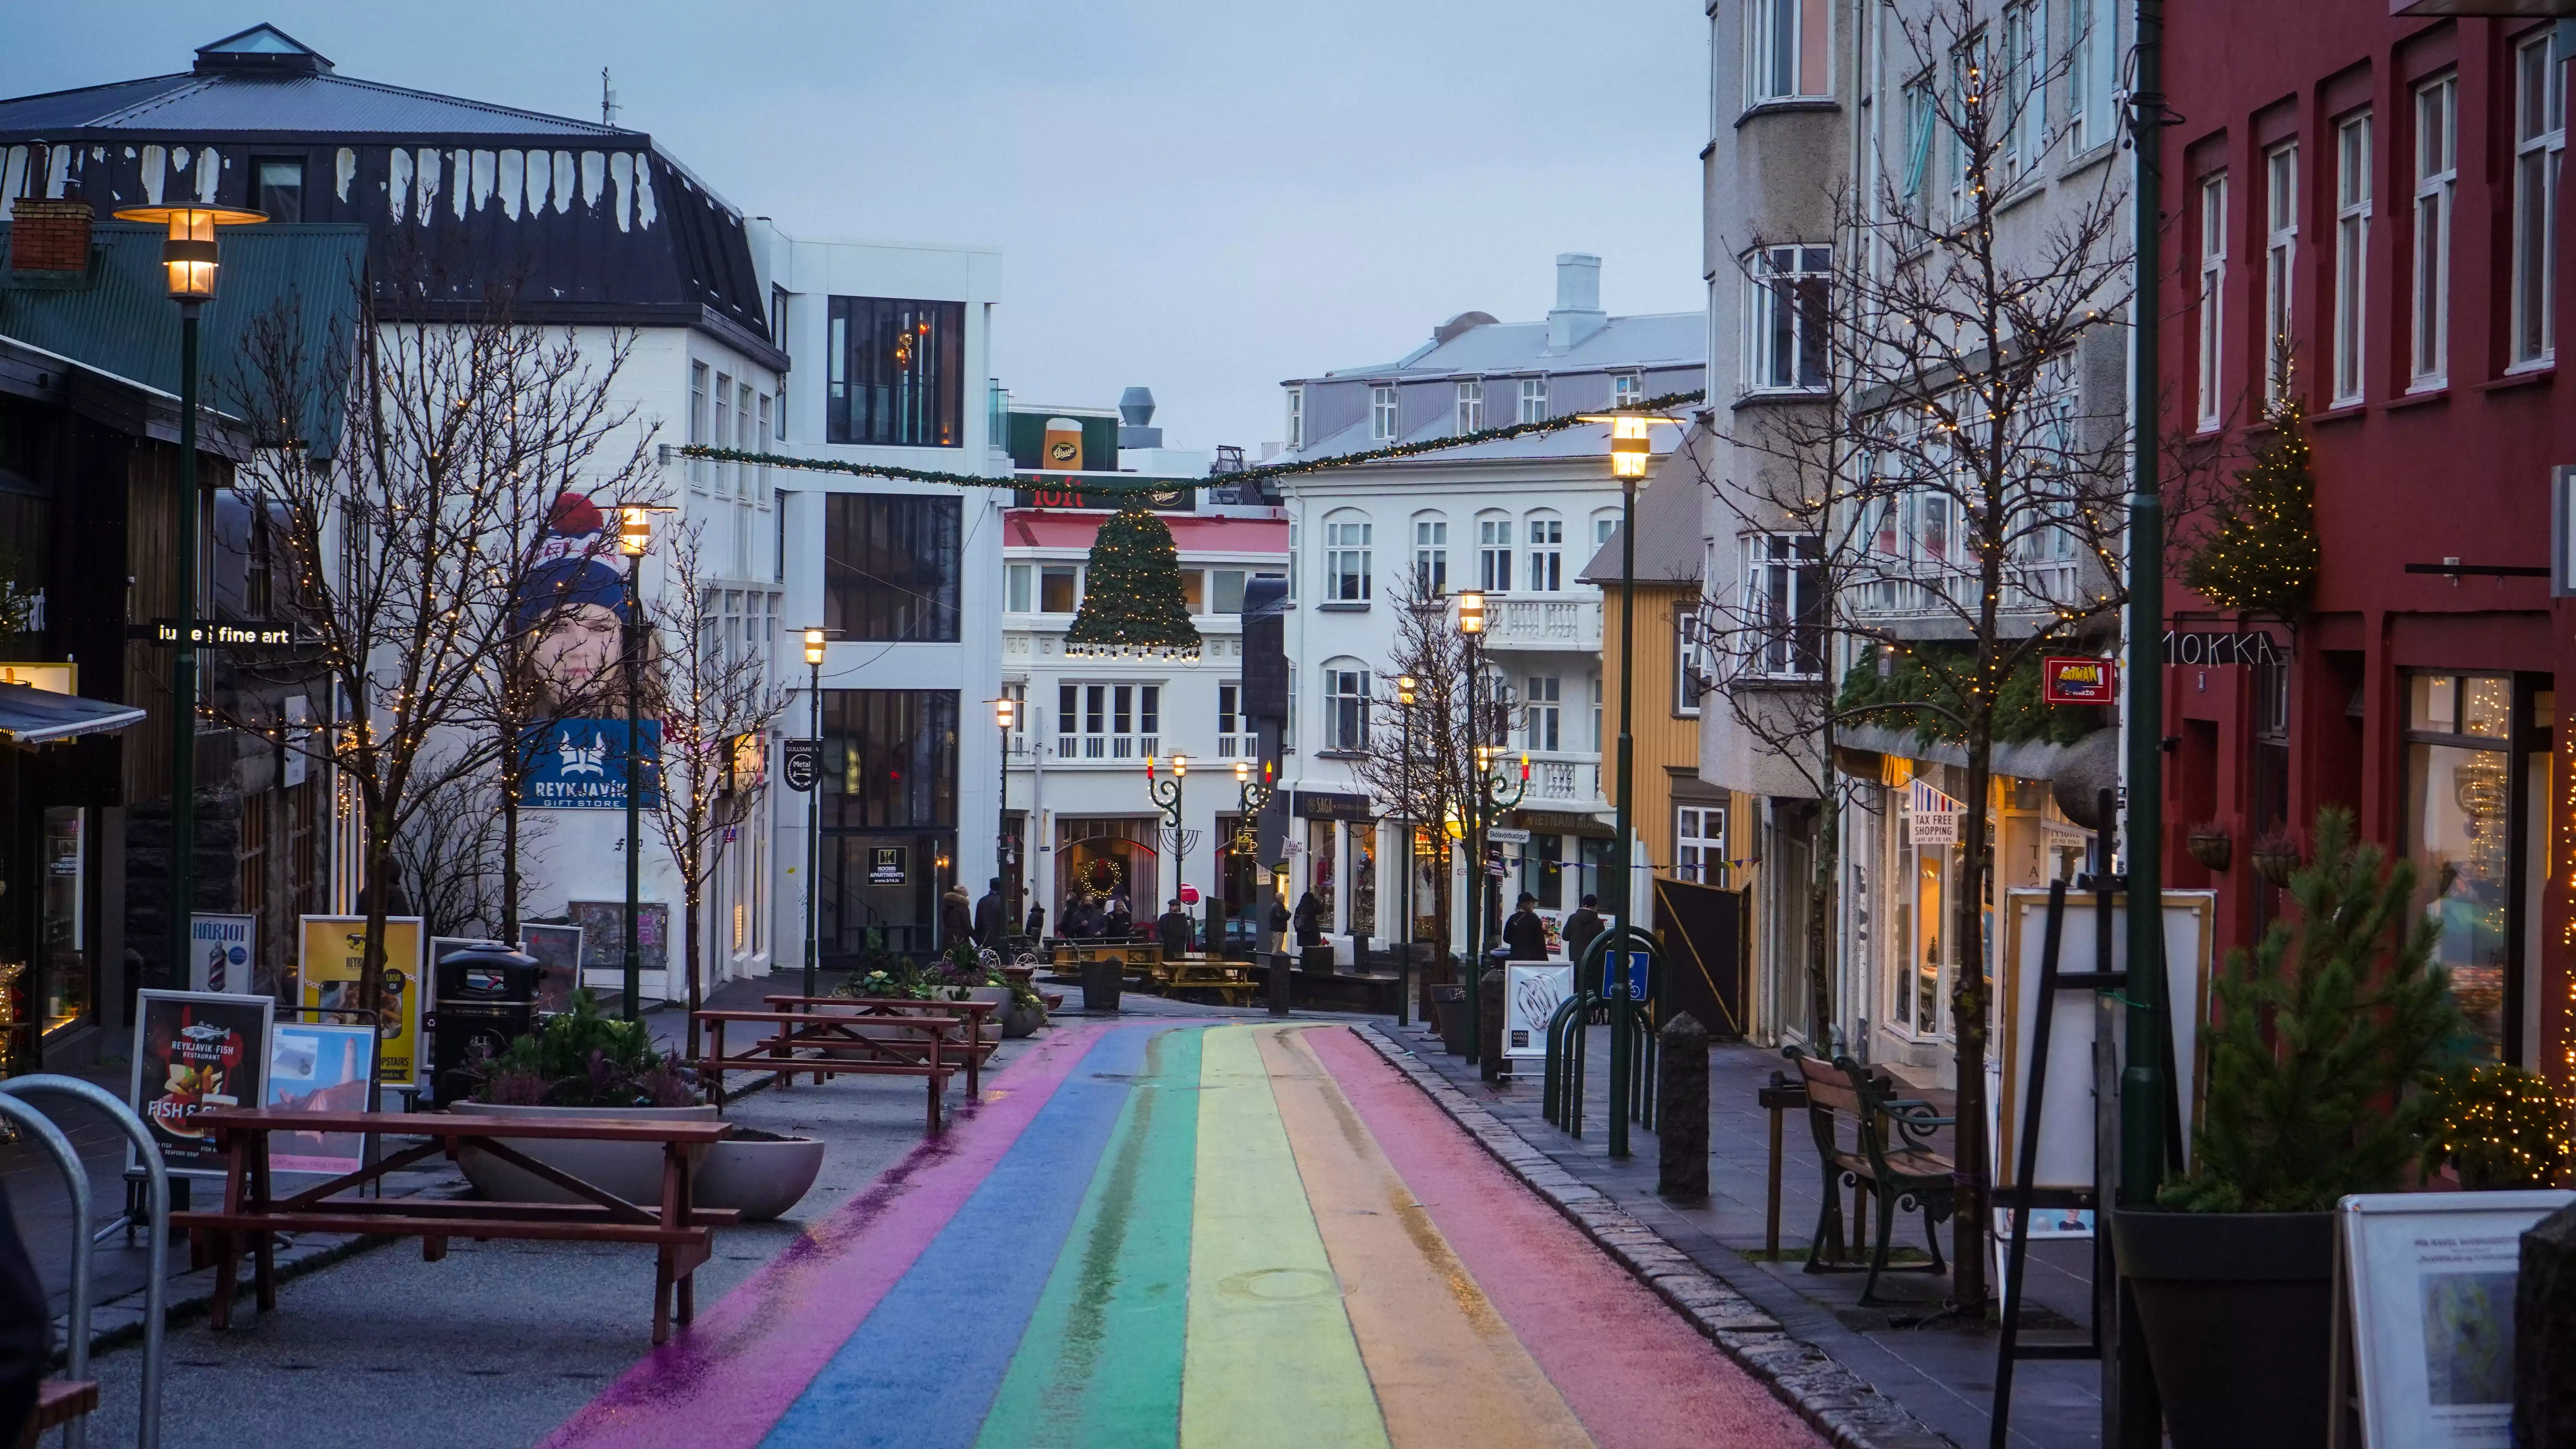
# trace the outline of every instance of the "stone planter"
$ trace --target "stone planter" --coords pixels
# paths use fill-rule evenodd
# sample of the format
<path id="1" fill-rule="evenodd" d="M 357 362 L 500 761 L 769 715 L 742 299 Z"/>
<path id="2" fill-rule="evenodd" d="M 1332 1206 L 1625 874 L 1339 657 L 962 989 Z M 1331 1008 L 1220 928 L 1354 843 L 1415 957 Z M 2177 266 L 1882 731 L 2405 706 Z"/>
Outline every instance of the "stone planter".
<path id="1" fill-rule="evenodd" d="M 2119 1210 L 2111 1218 L 2120 1274 L 2131 1282 L 2174 1449 L 2221 1449 L 2260 1444 L 2270 1449 L 2322 1449 L 2327 1441 L 2334 1213 L 2226 1214 Z"/>
<path id="2" fill-rule="evenodd" d="M 697 1163 L 692 1202 L 699 1207 L 737 1209 L 747 1222 L 773 1219 L 793 1206 L 810 1188 L 822 1165 L 825 1144 L 814 1139 L 761 1136 L 734 1136 L 709 1147 Z M 515 1150 L 631 1202 L 647 1205 L 660 1201 L 663 1151 L 657 1144 L 503 1139 Z M 460 1168 L 482 1197 L 499 1201 L 577 1203 L 583 1199 L 490 1154 L 466 1145 L 457 1156 Z M 459 1102 L 447 1108 L 453 1113 L 503 1116 L 591 1117 L 643 1121 L 703 1121 L 717 1118 L 713 1105 L 675 1108 L 567 1108 Z"/>
<path id="3" fill-rule="evenodd" d="M 1023 1007 L 1015 1003 L 1006 1006 L 999 1015 L 1002 1036 L 1007 1039 L 1025 1038 L 1047 1023 L 1047 1012 L 1041 1003 Z"/>

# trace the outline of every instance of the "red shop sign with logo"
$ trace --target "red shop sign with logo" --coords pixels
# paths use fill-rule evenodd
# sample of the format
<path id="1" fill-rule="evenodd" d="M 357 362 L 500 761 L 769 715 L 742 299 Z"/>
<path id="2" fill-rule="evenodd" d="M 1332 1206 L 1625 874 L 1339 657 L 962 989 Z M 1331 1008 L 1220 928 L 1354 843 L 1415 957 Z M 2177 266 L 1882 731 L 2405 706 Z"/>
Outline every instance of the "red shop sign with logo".
<path id="1" fill-rule="evenodd" d="M 2045 704 L 2061 705 L 2108 706 L 2115 702 L 2117 687 L 2115 664 L 2109 659 L 2090 657 L 2061 657 L 2045 657 L 2042 661 L 2042 699 Z"/>

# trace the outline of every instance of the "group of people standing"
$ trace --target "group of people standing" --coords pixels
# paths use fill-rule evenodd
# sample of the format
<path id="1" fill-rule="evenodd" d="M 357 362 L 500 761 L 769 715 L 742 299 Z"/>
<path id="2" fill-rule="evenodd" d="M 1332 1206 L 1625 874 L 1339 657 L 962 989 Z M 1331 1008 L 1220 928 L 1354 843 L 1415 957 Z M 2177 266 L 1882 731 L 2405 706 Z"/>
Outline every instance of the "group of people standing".
<path id="1" fill-rule="evenodd" d="M 964 941 L 985 949 L 1001 950 L 1010 935 L 1011 910 L 1002 895 L 1003 879 L 994 877 L 985 896 L 970 904 L 963 886 L 951 886 L 942 896 L 940 943 L 944 951 Z M 1058 936 L 1075 940 L 1125 940 L 1139 935 L 1128 894 L 1123 887 L 1103 895 L 1086 892 L 1071 897 L 1058 924 Z M 1154 934 L 1170 952 L 1185 950 L 1196 932 L 1196 923 L 1175 897 L 1155 924 Z M 1047 913 L 1043 903 L 1032 903 L 1020 925 L 1020 935 L 1032 941 L 1046 938 Z"/>

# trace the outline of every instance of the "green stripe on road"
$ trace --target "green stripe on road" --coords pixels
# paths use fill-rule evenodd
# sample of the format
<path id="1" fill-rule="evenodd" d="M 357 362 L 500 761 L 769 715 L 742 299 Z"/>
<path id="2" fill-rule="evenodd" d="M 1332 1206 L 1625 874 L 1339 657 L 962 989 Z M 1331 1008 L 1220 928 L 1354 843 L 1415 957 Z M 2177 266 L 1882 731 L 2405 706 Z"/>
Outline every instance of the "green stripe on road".
<path id="1" fill-rule="evenodd" d="M 1208 1029 L 1203 1040 L 1181 1441 L 1189 1449 L 1306 1449 L 1312 1445 L 1385 1446 L 1389 1442 L 1321 1239 L 1250 1027 Z"/>
<path id="2" fill-rule="evenodd" d="M 1158 1032 L 1148 1043 L 1144 1077 L 1129 1095 L 979 1438 L 978 1449 L 1121 1449 L 1177 1443 L 1191 1252 L 1191 1215 L 1202 1055 L 1199 1029 Z"/>

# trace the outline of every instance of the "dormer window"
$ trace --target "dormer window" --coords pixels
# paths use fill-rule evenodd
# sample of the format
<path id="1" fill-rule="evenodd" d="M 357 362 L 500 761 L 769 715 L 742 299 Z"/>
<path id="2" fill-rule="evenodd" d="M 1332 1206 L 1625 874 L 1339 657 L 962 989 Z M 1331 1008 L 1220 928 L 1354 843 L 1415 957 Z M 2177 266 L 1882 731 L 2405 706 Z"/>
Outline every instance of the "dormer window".
<path id="1" fill-rule="evenodd" d="M 1381 442 L 1392 441 L 1397 435 L 1397 389 L 1392 386 L 1371 387 L 1371 438 Z"/>

